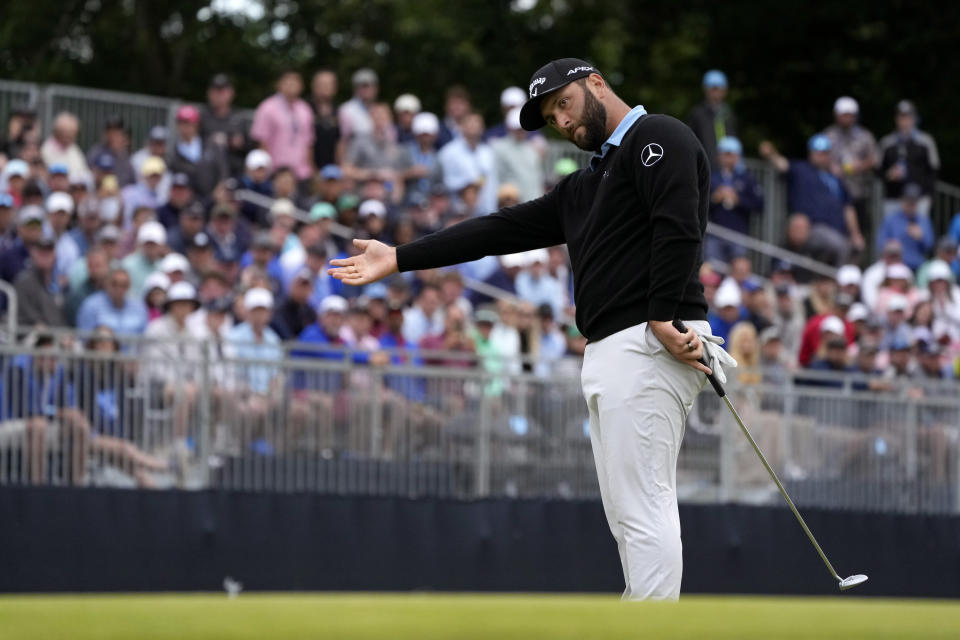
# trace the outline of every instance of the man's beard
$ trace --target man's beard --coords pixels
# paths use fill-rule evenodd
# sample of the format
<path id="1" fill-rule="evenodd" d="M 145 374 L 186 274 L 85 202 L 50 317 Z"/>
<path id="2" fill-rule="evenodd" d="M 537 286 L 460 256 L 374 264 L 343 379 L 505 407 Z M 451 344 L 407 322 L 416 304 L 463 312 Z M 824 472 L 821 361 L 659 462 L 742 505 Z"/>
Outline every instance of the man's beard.
<path id="1" fill-rule="evenodd" d="M 606 113 L 605 106 L 593 96 L 592 92 L 587 87 L 583 87 L 584 95 L 584 105 L 581 125 L 585 130 L 585 135 L 582 142 L 578 142 L 575 138 L 571 137 L 571 141 L 580 148 L 587 151 L 598 151 L 606 138 Z"/>

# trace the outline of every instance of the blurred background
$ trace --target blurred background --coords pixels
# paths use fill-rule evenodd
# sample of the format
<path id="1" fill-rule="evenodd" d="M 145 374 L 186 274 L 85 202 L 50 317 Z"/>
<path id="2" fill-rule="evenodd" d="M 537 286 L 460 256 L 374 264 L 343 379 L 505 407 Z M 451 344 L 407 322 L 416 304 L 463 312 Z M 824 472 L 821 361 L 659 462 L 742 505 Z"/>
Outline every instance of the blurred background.
<path id="1" fill-rule="evenodd" d="M 683 3 L 560 0 L 335 2 L 33 0 L 0 6 L 0 522 L 0 546 L 11 551 L 0 591 L 212 590 L 239 578 L 251 589 L 619 590 L 617 556 L 600 508 L 578 371 L 586 340 L 577 330 L 570 268 L 564 246 L 401 275 L 361 288 L 342 285 L 324 272 L 328 260 L 353 254 L 353 237 L 402 244 L 447 226 L 540 196 L 589 161 L 589 155 L 545 132 L 520 131 L 518 113 L 532 72 L 551 58 L 574 56 L 591 61 L 624 100 L 688 122 L 714 163 L 710 215 L 700 278 L 711 306 L 710 324 L 740 363 L 729 386 L 737 407 L 830 554 L 871 575 L 865 594 L 957 596 L 960 577 L 941 568 L 960 561 L 956 515 L 960 510 L 960 128 L 954 116 L 956 3 Z M 834 588 L 749 447 L 710 390 L 690 412 L 678 470 L 688 592 L 827 593 Z"/>

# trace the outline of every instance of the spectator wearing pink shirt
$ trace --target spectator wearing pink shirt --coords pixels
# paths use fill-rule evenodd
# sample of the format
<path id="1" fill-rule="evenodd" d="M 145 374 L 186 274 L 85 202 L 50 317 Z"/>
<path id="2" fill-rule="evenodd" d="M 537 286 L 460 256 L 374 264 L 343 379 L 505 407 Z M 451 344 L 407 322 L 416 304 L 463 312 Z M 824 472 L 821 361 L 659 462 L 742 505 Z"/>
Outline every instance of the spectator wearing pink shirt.
<path id="1" fill-rule="evenodd" d="M 296 71 L 285 71 L 280 77 L 277 83 L 277 93 L 263 101 L 256 110 L 250 135 L 270 154 L 274 166 L 290 166 L 299 181 L 310 179 L 313 173 L 312 150 L 314 137 L 313 114 L 308 104 L 299 97 L 304 87 L 301 77 Z"/>

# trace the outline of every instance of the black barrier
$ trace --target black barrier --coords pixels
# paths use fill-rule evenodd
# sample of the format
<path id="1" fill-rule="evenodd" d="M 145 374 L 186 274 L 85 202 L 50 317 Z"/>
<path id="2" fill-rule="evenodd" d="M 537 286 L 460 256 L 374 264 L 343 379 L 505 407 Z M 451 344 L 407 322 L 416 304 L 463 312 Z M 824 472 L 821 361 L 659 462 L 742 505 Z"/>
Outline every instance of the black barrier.
<path id="1" fill-rule="evenodd" d="M 217 590 L 227 574 L 254 590 L 412 590 L 620 591 L 622 584 L 618 556 L 598 502 L 499 499 L 474 501 L 218 492 L 162 492 L 36 488 L 4 488 L 0 490 L 0 592 Z M 684 592 L 828 594 L 838 590 L 788 509 L 731 505 L 683 505 L 680 510 L 684 539 Z M 805 518 L 841 574 L 868 573 L 871 581 L 856 590 L 858 595 L 958 597 L 960 590 L 960 517 L 887 515 L 806 509 Z"/>

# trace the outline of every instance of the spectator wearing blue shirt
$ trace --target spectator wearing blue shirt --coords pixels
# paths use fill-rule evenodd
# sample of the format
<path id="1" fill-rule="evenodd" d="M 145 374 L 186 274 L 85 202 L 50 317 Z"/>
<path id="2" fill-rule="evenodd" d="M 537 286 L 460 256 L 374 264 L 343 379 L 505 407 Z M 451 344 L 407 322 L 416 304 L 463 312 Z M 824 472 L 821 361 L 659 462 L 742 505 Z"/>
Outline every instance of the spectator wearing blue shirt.
<path id="1" fill-rule="evenodd" d="M 83 330 L 92 330 L 98 327 L 107 327 L 116 335 L 139 335 L 144 332 L 148 318 L 145 306 L 137 297 L 128 295 L 131 287 L 131 280 L 124 268 L 113 268 L 106 278 L 105 290 L 96 292 L 83 301 L 77 314 L 77 328 Z"/>
<path id="2" fill-rule="evenodd" d="M 235 359 L 280 362 L 283 357 L 280 338 L 269 326 L 274 304 L 273 294 L 265 288 L 253 288 L 246 292 L 243 299 L 243 304 L 246 315 L 246 321 L 231 328 L 227 335 L 227 356 Z M 267 394 L 272 390 L 278 390 L 282 385 L 280 381 L 280 368 L 268 364 L 239 364 L 240 375 L 244 388 L 258 394 Z"/>
<path id="3" fill-rule="evenodd" d="M 411 161 L 411 166 L 402 173 L 405 180 L 405 195 L 409 203 L 420 199 L 425 202 L 429 197 L 433 186 L 442 182 L 443 178 L 442 170 L 438 161 L 436 142 L 440 127 L 439 120 L 435 114 L 428 112 L 421 112 L 414 116 L 411 127 L 413 139 L 405 145 Z"/>
<path id="4" fill-rule="evenodd" d="M 765 158 L 781 173 L 787 175 L 788 187 L 788 206 L 791 214 L 803 213 L 809 220 L 811 228 L 809 242 L 811 249 L 822 260 L 838 265 L 847 263 L 852 249 L 858 252 L 864 250 L 865 242 L 860 230 L 856 213 L 842 180 L 831 172 L 831 143 L 829 137 L 817 133 L 808 140 L 808 161 L 788 160 L 777 152 L 773 144 L 765 140 L 760 146 L 760 154 Z"/>
<path id="5" fill-rule="evenodd" d="M 562 313 L 562 305 L 565 298 L 563 284 L 549 273 L 547 266 L 549 259 L 549 253 L 545 248 L 527 252 L 527 267 L 518 273 L 514 282 L 517 296 L 538 306 L 544 303 L 550 304 L 553 309 L 554 317 L 560 317 Z"/>
<path id="6" fill-rule="evenodd" d="M 349 303 L 342 297 L 337 295 L 328 295 L 318 306 L 318 321 L 304 329 L 298 337 L 297 341 L 315 348 L 301 348 L 290 351 L 293 358 L 318 358 L 332 360 L 344 360 L 341 349 L 347 345 L 340 335 Z M 341 373 L 319 372 L 300 372 L 294 375 L 294 387 L 298 389 L 309 388 L 327 391 L 338 391 L 342 385 Z"/>
<path id="7" fill-rule="evenodd" d="M 255 233 L 250 249 L 240 258 L 240 268 L 244 269 L 252 265 L 266 273 L 274 283 L 274 293 L 278 293 L 283 279 L 283 272 L 281 267 L 278 247 L 270 230 L 262 230 Z"/>
<path id="8" fill-rule="evenodd" d="M 45 212 L 41 207 L 34 205 L 26 205 L 21 208 L 17 216 L 17 235 L 7 246 L 3 247 L 3 251 L 0 255 L 0 278 L 12 283 L 16 277 L 25 267 L 29 258 L 29 246 L 39 240 L 43 235 L 43 224 L 45 217 Z"/>
<path id="9" fill-rule="evenodd" d="M 918 215 L 918 201 L 923 196 L 921 186 L 909 183 L 904 189 L 900 209 L 886 216 L 878 233 L 877 240 L 878 251 L 882 251 L 888 240 L 895 239 L 901 243 L 903 262 L 913 270 L 917 270 L 923 263 L 934 245 L 935 239 L 934 231 L 929 217 Z"/>
<path id="10" fill-rule="evenodd" d="M 710 222 L 742 234 L 750 234 L 750 220 L 763 210 L 763 199 L 760 186 L 746 170 L 742 163 L 742 145 L 737 138 L 728 136 L 720 139 L 717 145 L 719 159 L 717 169 L 711 173 L 711 196 L 709 212 Z M 716 260 L 727 263 L 735 257 L 745 254 L 745 249 L 739 245 L 724 240 L 712 235 L 706 235 L 704 241 L 704 256 L 706 260 Z"/>

